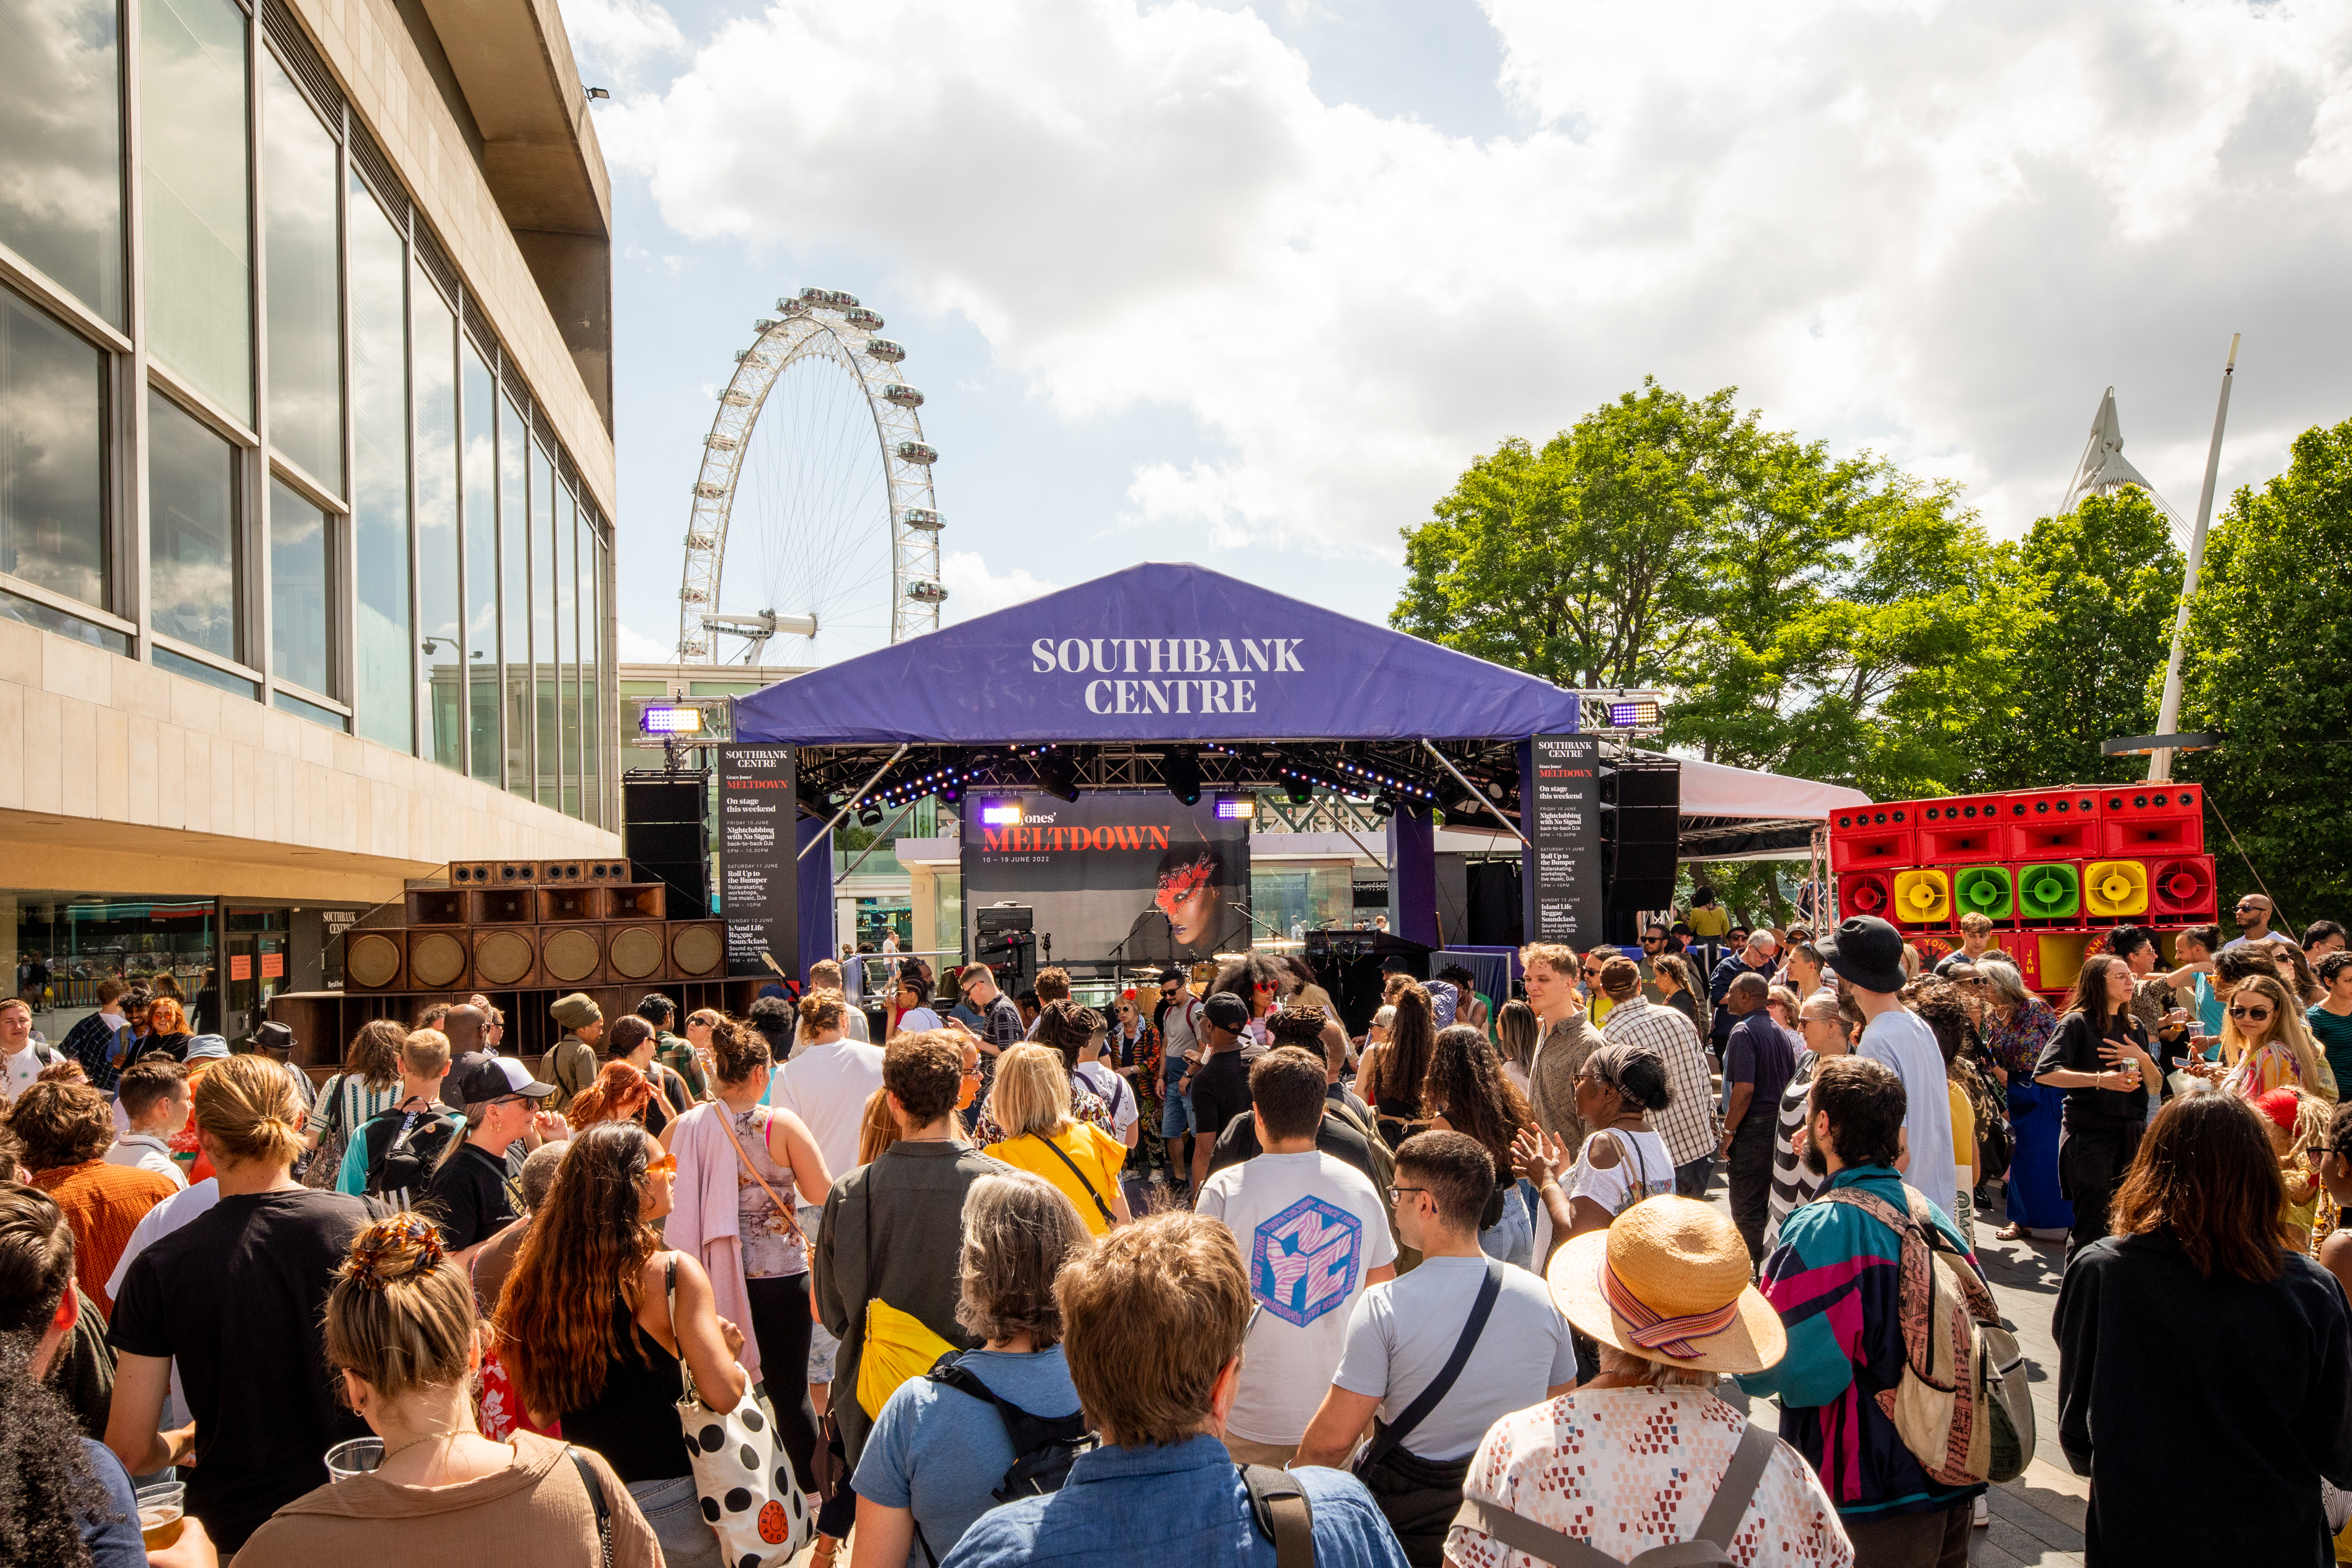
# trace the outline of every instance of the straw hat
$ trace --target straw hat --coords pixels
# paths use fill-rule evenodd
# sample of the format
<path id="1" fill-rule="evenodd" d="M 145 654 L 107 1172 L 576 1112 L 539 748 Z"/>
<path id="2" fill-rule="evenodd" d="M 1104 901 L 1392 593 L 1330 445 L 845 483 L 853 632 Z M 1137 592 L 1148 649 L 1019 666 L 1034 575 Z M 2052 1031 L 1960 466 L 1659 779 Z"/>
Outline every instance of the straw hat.
<path id="1" fill-rule="evenodd" d="M 1749 1283 L 1750 1262 L 1745 1242 L 1731 1220 L 1704 1202 L 1658 1195 L 1627 1208 L 1606 1230 L 1572 1238 L 1556 1251 L 1547 1273 L 1554 1305 L 1577 1327 L 1617 1349 L 1666 1364 L 1716 1373 L 1752 1373 L 1776 1364 L 1786 1352 L 1786 1332 L 1776 1312 Z"/>

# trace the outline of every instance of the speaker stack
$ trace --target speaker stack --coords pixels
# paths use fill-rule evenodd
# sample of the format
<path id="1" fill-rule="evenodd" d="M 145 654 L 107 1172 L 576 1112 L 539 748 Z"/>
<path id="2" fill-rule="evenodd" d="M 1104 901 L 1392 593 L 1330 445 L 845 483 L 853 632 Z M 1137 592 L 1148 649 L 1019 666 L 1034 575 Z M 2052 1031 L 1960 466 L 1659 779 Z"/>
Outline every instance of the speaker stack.
<path id="1" fill-rule="evenodd" d="M 1664 910 L 1673 904 L 1679 845 L 1679 761 L 1671 758 L 1638 756 L 1614 760 L 1602 758 L 1600 786 L 1604 887 L 1603 932 L 1609 942 L 1629 946 L 1638 941 L 1637 917 L 1642 911 Z"/>
<path id="2" fill-rule="evenodd" d="M 532 862 L 467 862 L 451 867 L 452 886 L 411 889 L 404 895 L 404 925 L 353 927 L 345 935 L 345 992 L 356 994 L 589 988 L 724 979 L 725 923 L 702 917 L 698 907 L 676 919 L 667 882 L 628 880 L 626 861 L 561 861 Z"/>
<path id="3" fill-rule="evenodd" d="M 677 918 L 701 918 L 709 914 L 709 840 L 707 815 L 708 797 L 705 775 L 687 779 L 628 779 L 624 781 L 624 838 L 634 881 L 657 881 L 668 888 L 669 912 Z"/>

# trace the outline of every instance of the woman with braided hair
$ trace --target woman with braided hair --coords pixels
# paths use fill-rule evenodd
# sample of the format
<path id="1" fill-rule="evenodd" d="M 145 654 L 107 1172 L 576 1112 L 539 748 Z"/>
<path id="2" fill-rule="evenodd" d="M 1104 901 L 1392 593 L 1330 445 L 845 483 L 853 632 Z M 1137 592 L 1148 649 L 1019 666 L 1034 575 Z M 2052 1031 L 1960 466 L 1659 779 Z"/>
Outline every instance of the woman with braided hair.
<path id="1" fill-rule="evenodd" d="M 417 1213 L 403 1212 L 366 1227 L 354 1240 L 326 1305 L 326 1346 L 341 1396 L 382 1442 L 382 1458 L 372 1471 L 331 1482 L 286 1505 L 251 1538 L 239 1556 L 247 1568 L 304 1568 L 332 1561 L 488 1561 L 508 1568 L 548 1568 L 600 1562 L 606 1540 L 614 1568 L 656 1568 L 661 1561 L 652 1530 L 612 1469 L 595 1454 L 520 1429 L 510 1443 L 489 1441 L 477 1430 L 471 1380 L 481 1364 L 472 1290 L 464 1270 L 445 1252 L 436 1225 Z"/>

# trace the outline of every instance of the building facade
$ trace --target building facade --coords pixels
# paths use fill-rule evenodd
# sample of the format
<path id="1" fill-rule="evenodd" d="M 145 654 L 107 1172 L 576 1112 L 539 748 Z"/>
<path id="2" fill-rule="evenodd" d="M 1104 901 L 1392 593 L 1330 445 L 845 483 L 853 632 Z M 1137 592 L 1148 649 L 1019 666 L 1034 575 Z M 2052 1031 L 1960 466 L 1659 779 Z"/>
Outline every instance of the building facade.
<path id="1" fill-rule="evenodd" d="M 0 110 L 0 955 L 62 1025 L 103 974 L 166 977 L 235 1035 L 275 988 L 332 981 L 331 930 L 448 860 L 604 857 L 620 852 L 614 588 L 609 185 L 558 11 L 544 0 L 0 0 L 0 54 L 12 67 Z"/>

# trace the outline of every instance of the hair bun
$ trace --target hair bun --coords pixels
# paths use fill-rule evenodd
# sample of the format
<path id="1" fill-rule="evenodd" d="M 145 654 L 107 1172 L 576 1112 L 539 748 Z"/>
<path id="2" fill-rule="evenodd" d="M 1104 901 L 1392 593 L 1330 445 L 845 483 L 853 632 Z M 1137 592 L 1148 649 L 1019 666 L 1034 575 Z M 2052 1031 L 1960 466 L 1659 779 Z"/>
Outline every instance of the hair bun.
<path id="1" fill-rule="evenodd" d="M 445 1251 L 437 1227 L 419 1214 L 404 1211 L 364 1228 L 352 1241 L 350 1257 L 342 1271 L 344 1277 L 360 1289 L 383 1290 L 393 1283 L 432 1272 L 444 1262 Z"/>

